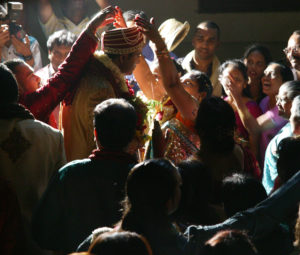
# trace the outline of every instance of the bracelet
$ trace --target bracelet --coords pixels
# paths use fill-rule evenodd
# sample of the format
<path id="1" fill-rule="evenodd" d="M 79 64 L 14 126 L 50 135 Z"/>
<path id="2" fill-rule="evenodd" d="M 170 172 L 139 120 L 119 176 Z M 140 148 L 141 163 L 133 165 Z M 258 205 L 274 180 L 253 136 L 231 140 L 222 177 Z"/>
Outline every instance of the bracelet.
<path id="1" fill-rule="evenodd" d="M 166 48 L 160 51 L 156 51 L 156 55 L 158 58 L 161 57 L 169 57 L 169 52 Z"/>
<path id="2" fill-rule="evenodd" d="M 25 62 L 26 60 L 26 62 L 32 60 L 33 58 L 33 56 L 31 55 L 27 55 L 29 56 L 22 56 Z"/>

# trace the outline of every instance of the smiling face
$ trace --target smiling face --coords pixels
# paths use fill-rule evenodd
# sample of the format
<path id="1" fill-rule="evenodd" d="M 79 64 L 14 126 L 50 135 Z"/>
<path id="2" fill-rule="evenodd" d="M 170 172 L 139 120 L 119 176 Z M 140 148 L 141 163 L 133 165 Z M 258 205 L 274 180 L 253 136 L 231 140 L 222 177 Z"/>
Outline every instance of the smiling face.
<path id="1" fill-rule="evenodd" d="M 40 77 L 34 74 L 33 71 L 33 70 L 28 64 L 24 63 L 25 64 L 20 64 L 16 67 L 15 72 L 15 76 L 19 85 L 19 88 L 20 94 L 27 93 L 31 93 L 35 91 L 39 88 L 41 79 L 40 78 Z"/>
<path id="2" fill-rule="evenodd" d="M 262 79 L 263 93 L 264 93 L 270 97 L 275 97 L 278 93 L 279 89 L 283 82 L 282 75 L 281 77 L 280 70 L 280 66 L 277 64 L 271 64 L 265 69 L 263 78 Z"/>
<path id="3" fill-rule="evenodd" d="M 194 46 L 196 57 L 200 60 L 208 60 L 212 59 L 218 47 L 220 42 L 218 37 L 217 30 L 215 29 L 211 29 L 201 25 L 197 29 L 197 31 L 192 41 L 193 46 Z"/>
<path id="4" fill-rule="evenodd" d="M 229 87 L 233 85 L 233 83 L 230 78 L 231 77 L 234 82 L 235 88 L 235 89 L 239 90 L 236 92 L 242 95 L 244 87 L 245 89 L 247 85 L 247 82 L 244 77 L 241 71 L 235 66 L 231 64 L 229 64 L 223 71 L 220 78 L 220 81 L 224 89 L 225 92 L 229 97 L 230 93 Z"/>
<path id="5" fill-rule="evenodd" d="M 278 95 L 276 97 L 276 104 L 278 108 L 279 115 L 287 119 L 289 119 L 291 112 L 290 114 L 292 104 L 292 100 L 288 98 L 288 93 L 284 86 L 282 87 L 280 87 Z"/>
<path id="6" fill-rule="evenodd" d="M 180 81 L 186 91 L 191 95 L 197 99 L 201 96 L 201 93 L 199 91 L 199 84 L 192 78 L 191 74 L 188 73 L 186 74 L 180 78 Z"/>
<path id="7" fill-rule="evenodd" d="M 300 71 L 300 35 L 294 34 L 290 37 L 285 53 L 292 67 L 297 70 Z"/>
<path id="8" fill-rule="evenodd" d="M 264 71 L 266 67 L 266 62 L 264 56 L 258 51 L 252 51 L 245 60 L 244 62 L 247 67 L 247 73 L 251 81 L 256 80 L 260 80 L 262 77 L 264 73 Z"/>

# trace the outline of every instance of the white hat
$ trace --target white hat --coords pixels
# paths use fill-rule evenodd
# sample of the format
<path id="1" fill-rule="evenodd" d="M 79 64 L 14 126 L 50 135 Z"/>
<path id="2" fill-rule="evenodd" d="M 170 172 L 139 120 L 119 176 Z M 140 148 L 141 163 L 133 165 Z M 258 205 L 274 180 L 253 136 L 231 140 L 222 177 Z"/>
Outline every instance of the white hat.
<path id="1" fill-rule="evenodd" d="M 182 23 L 174 18 L 172 18 L 163 22 L 158 29 L 158 30 L 160 34 L 164 40 L 169 51 L 173 51 L 182 41 L 186 36 L 190 30 L 190 26 L 188 22 L 186 21 Z"/>

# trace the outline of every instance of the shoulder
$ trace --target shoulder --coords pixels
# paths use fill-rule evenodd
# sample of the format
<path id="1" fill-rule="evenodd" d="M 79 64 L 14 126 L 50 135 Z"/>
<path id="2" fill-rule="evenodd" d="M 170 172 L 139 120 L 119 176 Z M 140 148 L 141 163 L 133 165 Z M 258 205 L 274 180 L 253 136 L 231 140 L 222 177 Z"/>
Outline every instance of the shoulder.
<path id="1" fill-rule="evenodd" d="M 81 160 L 75 160 L 68 163 L 59 170 L 59 172 L 58 172 L 61 177 L 62 178 L 66 177 L 66 176 L 75 174 L 82 171 L 82 169 L 86 169 L 91 164 L 91 160 L 89 159 L 83 159 Z"/>

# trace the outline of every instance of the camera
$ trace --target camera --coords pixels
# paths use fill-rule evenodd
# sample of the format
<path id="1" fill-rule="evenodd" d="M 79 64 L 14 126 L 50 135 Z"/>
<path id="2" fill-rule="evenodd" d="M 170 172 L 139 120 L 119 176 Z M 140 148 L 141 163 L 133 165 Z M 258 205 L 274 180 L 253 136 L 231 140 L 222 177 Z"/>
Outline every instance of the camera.
<path id="1" fill-rule="evenodd" d="M 9 31 L 11 35 L 15 35 L 15 37 L 21 41 L 25 38 L 26 33 L 25 32 L 20 24 L 17 24 L 17 20 L 18 20 L 23 10 L 23 4 L 20 2 L 8 2 L 7 7 L 9 23 Z"/>

